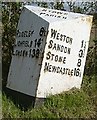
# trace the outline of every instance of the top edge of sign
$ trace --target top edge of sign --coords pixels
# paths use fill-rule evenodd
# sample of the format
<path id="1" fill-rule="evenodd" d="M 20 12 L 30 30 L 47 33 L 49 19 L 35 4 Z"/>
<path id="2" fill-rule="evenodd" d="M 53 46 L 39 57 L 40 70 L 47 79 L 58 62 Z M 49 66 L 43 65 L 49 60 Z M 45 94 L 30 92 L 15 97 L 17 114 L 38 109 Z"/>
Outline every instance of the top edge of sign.
<path id="1" fill-rule="evenodd" d="M 40 7 L 29 5 L 25 5 L 24 7 L 31 11 L 40 17 L 44 19 L 49 22 L 61 21 L 65 21 L 63 20 L 67 21 L 65 20 L 77 19 L 77 18 L 90 16 L 93 17 L 90 15 L 83 14 L 71 12 L 58 10 L 46 8 Z"/>

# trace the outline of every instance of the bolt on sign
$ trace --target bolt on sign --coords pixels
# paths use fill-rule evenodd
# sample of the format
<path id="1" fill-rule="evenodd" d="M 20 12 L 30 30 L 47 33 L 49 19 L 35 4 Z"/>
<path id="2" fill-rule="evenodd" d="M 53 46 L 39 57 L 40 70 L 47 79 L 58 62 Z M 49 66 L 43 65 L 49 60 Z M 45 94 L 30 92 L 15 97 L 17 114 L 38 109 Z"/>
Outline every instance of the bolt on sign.
<path id="1" fill-rule="evenodd" d="M 45 98 L 50 94 L 57 94 L 70 89 L 74 87 L 79 88 L 81 87 L 86 57 L 87 52 L 88 48 L 90 33 L 92 22 L 92 16 L 82 14 L 63 11 L 57 10 L 38 7 L 27 5 L 23 8 L 23 9 L 21 14 L 16 33 L 16 39 L 15 43 L 13 47 L 12 59 L 8 77 L 7 87 L 11 89 L 27 95 L 39 98 Z"/>

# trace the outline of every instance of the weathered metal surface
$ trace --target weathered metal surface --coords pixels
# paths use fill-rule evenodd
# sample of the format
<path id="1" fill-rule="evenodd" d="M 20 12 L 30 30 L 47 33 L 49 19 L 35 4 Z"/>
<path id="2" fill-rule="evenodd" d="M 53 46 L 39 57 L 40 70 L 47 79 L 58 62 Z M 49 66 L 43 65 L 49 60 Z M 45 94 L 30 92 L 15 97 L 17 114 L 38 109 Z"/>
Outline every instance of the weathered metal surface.
<path id="1" fill-rule="evenodd" d="M 40 98 L 44 98 L 48 95 L 51 94 L 56 94 L 62 92 L 62 91 L 66 91 L 74 87 L 80 88 L 82 80 L 84 69 L 86 57 L 89 41 L 91 27 L 92 21 L 92 16 L 85 15 L 74 13 L 60 11 L 58 10 L 54 10 L 37 7 L 29 6 L 25 6 L 21 15 L 20 18 L 17 30 L 16 41 L 14 48 L 14 50 L 9 74 L 8 79 L 7 87 L 14 90 L 33 96 Z"/>
<path id="2" fill-rule="evenodd" d="M 44 26 L 46 30 L 49 24 L 47 22 L 30 11 L 28 9 L 24 8 L 20 17 L 20 18 L 16 33 L 16 42 L 15 42 L 13 55 L 8 78 L 8 82 L 7 87 L 12 89 L 29 95 L 34 96 L 36 95 L 36 91 L 38 83 L 39 76 L 40 72 L 43 52 L 45 46 L 46 36 L 42 36 L 40 35 L 40 31 L 43 26 Z"/>

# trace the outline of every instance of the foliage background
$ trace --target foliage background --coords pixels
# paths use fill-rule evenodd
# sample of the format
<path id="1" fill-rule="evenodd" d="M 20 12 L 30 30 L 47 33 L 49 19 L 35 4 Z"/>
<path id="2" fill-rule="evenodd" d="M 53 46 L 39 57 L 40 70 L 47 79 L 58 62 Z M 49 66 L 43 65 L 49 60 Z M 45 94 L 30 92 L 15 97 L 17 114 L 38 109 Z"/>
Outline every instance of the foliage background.
<path id="1" fill-rule="evenodd" d="M 89 14 L 94 16 L 93 20 L 93 24 L 91 32 L 90 42 L 88 51 L 86 63 L 85 68 L 84 77 L 82 85 L 82 89 L 81 91 L 77 90 L 77 91 L 74 90 L 69 93 L 67 93 L 59 95 L 52 97 L 52 96 L 46 101 L 45 105 L 39 108 L 34 110 L 32 109 L 30 110 L 29 108 L 28 112 L 21 111 L 18 106 L 18 108 L 17 108 L 10 99 L 6 97 L 5 93 L 4 93 L 7 80 L 8 73 L 12 55 L 14 41 L 15 41 L 16 30 L 19 18 L 22 8 L 25 4 L 31 4 L 30 2 L 26 3 L 20 2 L 3 2 L 1 3 L 2 7 L 2 77 L 3 97 L 3 117 L 10 118 L 19 117 L 23 116 L 24 117 L 32 117 L 32 112 L 34 115 L 34 117 L 47 117 L 45 116 L 52 117 L 67 117 L 67 118 L 71 116 L 72 117 L 85 117 L 85 116 L 90 118 L 96 115 L 97 113 L 97 107 L 96 109 L 97 103 L 97 55 L 97 10 L 96 12 L 97 6 L 97 2 L 93 3 L 94 4 L 88 3 L 86 3 L 82 2 L 83 8 L 78 6 L 76 6 L 74 2 L 69 2 L 67 3 L 69 7 L 69 11 L 81 13 L 83 14 L 84 13 Z M 49 4 L 52 9 L 57 9 L 65 11 L 64 4 L 65 3 L 59 2 L 58 2 L 55 4 L 52 2 L 48 4 L 44 2 L 43 3 L 38 2 L 36 3 L 38 6 L 45 7 L 49 7 Z M 64 109 L 68 110 L 67 111 L 66 110 L 64 114 Z M 91 10 L 88 9 L 92 8 L 91 9 Z M 76 98 L 76 102 L 75 100 Z M 65 104 L 64 102 L 65 100 Z M 72 105 L 73 103 L 73 107 Z M 95 112 L 96 110 L 96 114 Z"/>

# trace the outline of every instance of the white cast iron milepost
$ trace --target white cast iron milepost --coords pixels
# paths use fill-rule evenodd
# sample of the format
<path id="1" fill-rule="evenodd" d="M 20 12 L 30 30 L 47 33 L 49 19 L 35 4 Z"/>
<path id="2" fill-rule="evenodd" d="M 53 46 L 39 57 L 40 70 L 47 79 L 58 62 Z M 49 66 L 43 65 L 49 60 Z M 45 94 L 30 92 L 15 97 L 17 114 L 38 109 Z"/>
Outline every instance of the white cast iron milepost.
<path id="1" fill-rule="evenodd" d="M 81 14 L 63 11 L 37 7 L 33 6 L 26 5 L 23 9 L 21 14 L 16 33 L 16 41 L 14 45 L 14 50 L 13 52 L 11 64 L 9 72 L 7 86 L 8 88 L 25 94 L 31 96 L 38 98 L 45 98 L 50 94 L 56 94 L 69 90 L 74 87 L 79 88 L 81 87 L 86 57 L 89 41 L 90 33 L 92 22 L 92 16 Z"/>

